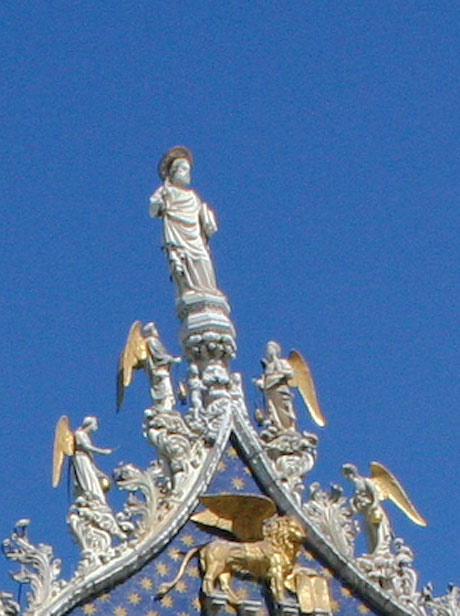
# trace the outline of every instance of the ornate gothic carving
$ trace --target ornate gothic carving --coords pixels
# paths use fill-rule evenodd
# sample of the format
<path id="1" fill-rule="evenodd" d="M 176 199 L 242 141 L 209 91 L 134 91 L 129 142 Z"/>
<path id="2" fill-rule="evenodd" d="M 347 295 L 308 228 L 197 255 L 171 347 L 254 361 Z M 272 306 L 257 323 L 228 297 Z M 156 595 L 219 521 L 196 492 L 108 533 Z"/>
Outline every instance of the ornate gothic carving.
<path id="1" fill-rule="evenodd" d="M 0 616 L 17 616 L 20 611 L 20 607 L 18 603 L 13 599 L 13 594 L 6 592 L 0 592 Z"/>
<path id="2" fill-rule="evenodd" d="M 429 592 L 422 593 L 422 597 L 420 603 L 430 612 L 432 616 L 460 616 L 460 604 L 459 599 L 460 589 L 456 586 L 452 584 L 448 584 L 447 592 L 444 596 L 433 598 L 432 593 L 432 587 L 427 591 Z"/>
<path id="3" fill-rule="evenodd" d="M 189 427 L 180 413 L 174 410 L 166 411 L 158 411 L 153 407 L 144 411 L 144 423 L 143 427 L 144 433 L 150 444 L 156 447 L 162 469 L 164 491 L 176 497 L 180 496 L 189 479 L 192 469 L 197 468 L 203 455 L 203 446 Z"/>
<path id="4" fill-rule="evenodd" d="M 27 530 L 30 520 L 22 519 L 17 522 L 9 538 L 4 540 L 2 544 L 2 550 L 6 557 L 21 564 L 20 570 L 12 575 L 13 579 L 21 583 L 29 583 L 31 590 L 27 594 L 28 606 L 24 615 L 34 615 L 34 610 L 58 594 L 65 587 L 66 582 L 58 578 L 61 572 L 61 559 L 54 558 L 52 547 L 41 543 L 36 546 L 31 543 L 27 535 Z"/>
<path id="5" fill-rule="evenodd" d="M 160 483 L 163 478 L 163 470 L 159 462 L 154 462 L 144 471 L 131 464 L 119 464 L 114 471 L 114 475 L 117 485 L 121 489 L 129 492 L 128 500 L 123 509 L 117 516 L 120 524 L 128 523 L 135 523 L 135 537 L 143 537 L 161 517 L 167 507 L 162 498 Z"/>
<path id="6" fill-rule="evenodd" d="M 112 558 L 120 554 L 125 547 L 128 534 L 134 530 L 133 524 L 122 520 L 120 524 L 114 516 L 109 506 L 93 494 L 87 493 L 78 497 L 69 510 L 67 522 L 81 549 L 81 556 L 77 571 L 77 575 L 83 575 L 102 564 L 109 562 Z M 118 540 L 119 544 L 113 547 L 113 540 Z"/>
<path id="7" fill-rule="evenodd" d="M 306 515 L 331 542 L 341 554 L 352 559 L 354 552 L 354 543 L 355 537 L 358 531 L 357 523 L 353 518 L 353 511 L 347 504 L 347 500 L 343 495 L 343 489 L 336 484 L 332 485 L 329 493 L 321 489 L 319 483 L 315 482 L 309 486 L 310 494 L 309 500 L 303 504 L 303 509 Z"/>
<path id="8" fill-rule="evenodd" d="M 299 504 L 300 504 L 304 487 L 303 479 L 308 472 L 313 468 L 317 458 L 317 437 L 312 433 L 305 432 L 301 433 L 293 431 L 287 431 L 279 433 L 273 433 L 268 429 L 261 432 L 261 438 L 263 445 L 268 457 L 273 463 L 275 472 L 286 487 L 289 492 L 294 496 Z"/>
<path id="9" fill-rule="evenodd" d="M 299 431 L 293 388 L 298 390 L 314 422 L 324 426 L 308 364 L 296 350 L 283 359 L 279 344 L 272 341 L 267 344 L 262 375 L 253 381 L 263 394 L 263 408 L 255 411 L 260 433 L 250 423 L 240 375 L 230 373 L 229 362 L 236 354 L 235 332 L 226 298 L 218 288 L 208 242 L 217 228 L 214 213 L 189 186 L 192 154 L 180 145 L 166 153 L 159 165 L 163 184 L 150 198 L 151 215 L 163 219 L 163 246 L 176 292 L 176 312 L 181 324 L 179 336 L 188 370 L 186 386 L 182 385 L 182 399 L 190 404 L 183 414 L 177 410 L 171 373 L 172 366 L 182 360 L 166 352 L 154 324 L 133 323 L 119 363 L 118 409 L 136 368 L 146 370 L 153 405 L 144 412 L 143 434 L 157 455 L 144 471 L 132 464 L 119 463 L 114 472 L 116 487 L 129 493 L 122 511 L 114 515 L 105 498 L 111 481 L 94 463 L 93 455 L 113 452 L 93 445 L 91 435 L 97 428 L 97 418 L 88 416 L 74 433 L 65 416 L 58 423 L 55 436 L 53 486 L 58 484 L 66 455 L 70 459 L 75 497 L 66 520 L 81 549 L 81 561 L 69 582 L 60 580 L 60 562 L 46 544 L 33 545 L 25 534 L 29 520 L 19 520 L 10 537 L 3 542 L 3 550 L 8 559 L 20 563 L 20 570 L 12 576 L 19 582 L 30 584 L 26 616 L 63 616 L 90 595 L 116 585 L 160 553 L 189 518 L 200 525 L 233 535 L 234 541 L 217 539 L 193 548 L 185 557 L 174 580 L 159 589 L 162 595 L 176 585 L 193 555 L 199 555 L 204 569 L 202 606 L 207 614 L 215 614 L 229 603 L 238 606 L 239 616 L 254 615 L 262 608 L 262 601 L 239 597 L 233 587 L 232 576 L 244 573 L 268 586 L 270 613 L 278 616 L 332 612 L 327 578 L 297 562 L 301 544 L 307 539 L 312 550 L 325 565 L 336 570 L 347 585 L 371 603 L 378 612 L 395 616 L 460 616 L 457 587 L 451 586 L 444 597 L 433 598 L 430 586 L 417 592 L 417 574 L 412 567 L 413 553 L 401 538 L 393 540 L 390 521 L 381 503 L 388 496 L 416 523 L 424 524 L 397 480 L 383 466 L 373 462 L 370 477 L 362 477 L 353 465 L 344 465 L 345 474 L 355 488 L 349 506 L 339 486 L 333 485 L 329 493 L 312 483 L 308 501 L 302 504 L 303 479 L 316 463 L 318 439 L 314 433 Z M 233 441 L 262 490 L 274 497 L 224 494 L 204 497 L 232 432 Z M 361 514 L 368 539 L 368 552 L 357 557 L 353 555 L 358 526 L 353 516 Z M 0 616 L 17 616 L 20 608 L 9 593 L 0 593 Z M 206 509 L 193 515 L 199 499 Z"/>
<path id="10" fill-rule="evenodd" d="M 397 538 L 392 543 L 393 550 L 385 553 L 381 552 L 373 554 L 366 554 L 357 558 L 356 561 L 360 569 L 376 584 L 401 604 L 412 604 L 416 598 L 417 585 L 418 577 L 416 572 L 412 567 L 412 563 L 414 558 L 412 550 L 404 544 L 403 539 Z"/>

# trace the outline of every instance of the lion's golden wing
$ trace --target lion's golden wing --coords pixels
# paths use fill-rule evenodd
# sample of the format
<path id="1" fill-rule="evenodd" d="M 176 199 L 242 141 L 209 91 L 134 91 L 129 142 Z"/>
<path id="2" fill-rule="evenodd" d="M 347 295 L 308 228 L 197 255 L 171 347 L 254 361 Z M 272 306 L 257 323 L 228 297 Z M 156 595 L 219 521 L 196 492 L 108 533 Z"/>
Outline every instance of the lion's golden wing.
<path id="1" fill-rule="evenodd" d="M 320 410 L 312 376 L 308 365 L 300 353 L 296 350 L 292 350 L 289 356 L 288 361 L 295 375 L 289 381 L 289 387 L 297 387 L 309 411 L 312 418 L 318 426 L 324 427 L 327 422 Z"/>
<path id="2" fill-rule="evenodd" d="M 276 507 L 272 500 L 264 496 L 236 494 L 221 494 L 217 495 L 207 495 L 200 497 L 200 501 L 207 509 L 192 516 L 193 521 L 203 525 L 232 533 L 235 537 L 242 541 L 259 540 L 263 538 L 262 526 L 264 521 L 276 513 Z"/>
<path id="3" fill-rule="evenodd" d="M 57 487 L 61 478 L 62 468 L 64 462 L 65 456 L 73 456 L 75 449 L 75 441 L 74 436 L 69 426 L 69 422 L 67 416 L 62 416 L 59 420 L 56 426 L 53 449 L 52 487 Z"/>
<path id="4" fill-rule="evenodd" d="M 377 462 L 370 463 L 371 479 L 376 486 L 382 499 L 389 498 L 394 504 L 398 506 L 409 519 L 420 526 L 426 526 L 427 524 L 423 517 L 419 514 L 415 507 L 410 500 L 407 494 L 402 486 L 393 474 L 381 464 Z"/>
<path id="5" fill-rule="evenodd" d="M 130 328 L 125 346 L 120 356 L 117 375 L 117 410 L 119 410 L 123 401 L 125 387 L 129 386 L 132 381 L 132 374 L 134 369 L 139 368 L 141 363 L 147 358 L 148 354 L 147 345 L 142 334 L 142 325 L 140 321 L 135 321 Z"/>

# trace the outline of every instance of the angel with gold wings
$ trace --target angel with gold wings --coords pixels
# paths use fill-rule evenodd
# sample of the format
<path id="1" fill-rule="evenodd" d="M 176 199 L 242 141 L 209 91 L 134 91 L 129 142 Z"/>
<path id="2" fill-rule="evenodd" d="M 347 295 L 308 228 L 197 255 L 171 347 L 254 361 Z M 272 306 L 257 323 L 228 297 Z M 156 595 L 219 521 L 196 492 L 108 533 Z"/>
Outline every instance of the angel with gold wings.
<path id="1" fill-rule="evenodd" d="M 393 535 L 389 519 L 381 504 L 382 500 L 389 499 L 400 508 L 411 521 L 420 526 L 426 526 L 426 522 L 413 505 L 403 487 L 392 473 L 381 464 L 373 461 L 370 465 L 371 477 L 362 477 L 354 464 L 346 464 L 341 467 L 345 477 L 353 483 L 355 492 L 351 500 L 352 509 L 363 516 L 368 545 L 369 555 L 389 553 Z"/>
<path id="2" fill-rule="evenodd" d="M 322 427 L 326 425 L 326 421 L 320 410 L 311 373 L 306 362 L 298 351 L 291 351 L 288 359 L 281 358 L 281 347 L 276 341 L 269 341 L 266 346 L 265 358 L 261 361 L 264 371 L 261 377 L 252 381 L 263 392 L 264 400 L 265 414 L 258 409 L 256 415 L 258 422 L 262 424 L 267 420 L 280 431 L 291 430 L 296 430 L 296 416 L 291 389 L 297 387 L 315 423 Z"/>
<path id="3" fill-rule="evenodd" d="M 118 367 L 117 392 L 117 410 L 119 410 L 123 401 L 124 389 L 132 383 L 133 370 L 144 369 L 149 379 L 150 385 L 150 392 L 154 406 L 157 411 L 169 411 L 174 408 L 175 400 L 171 379 L 171 366 L 181 361 L 181 357 L 174 357 L 167 352 L 159 337 L 158 331 L 154 323 L 150 322 L 143 327 L 140 321 L 135 321 L 130 328 L 126 344 L 121 354 Z"/>
<path id="4" fill-rule="evenodd" d="M 102 503 L 106 503 L 105 494 L 110 487 L 110 479 L 94 464 L 93 454 L 109 455 L 113 449 L 97 447 L 93 445 L 90 435 L 98 428 L 97 417 L 89 416 L 84 418 L 82 424 L 75 432 L 71 431 L 67 416 L 62 416 L 56 425 L 53 453 L 53 462 L 52 485 L 56 488 L 60 481 L 64 460 L 67 455 L 70 459 L 74 490 L 76 499 L 82 495 L 92 495 L 98 498 Z"/>

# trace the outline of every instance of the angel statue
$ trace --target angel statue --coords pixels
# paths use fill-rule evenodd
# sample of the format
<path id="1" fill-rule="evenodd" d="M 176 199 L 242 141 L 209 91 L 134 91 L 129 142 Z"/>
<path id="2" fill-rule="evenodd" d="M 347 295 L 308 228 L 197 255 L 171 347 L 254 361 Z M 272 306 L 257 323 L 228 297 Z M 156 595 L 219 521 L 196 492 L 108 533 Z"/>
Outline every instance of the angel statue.
<path id="1" fill-rule="evenodd" d="M 60 481 L 64 460 L 66 456 L 70 457 L 72 475 L 75 498 L 90 495 L 99 499 L 100 503 L 106 503 L 105 494 L 110 488 L 110 480 L 108 476 L 98 469 L 93 460 L 93 454 L 109 455 L 114 450 L 107 448 L 101 448 L 92 444 L 91 435 L 98 427 L 97 417 L 89 416 L 84 418 L 81 426 L 75 432 L 71 431 L 67 416 L 62 416 L 56 426 L 53 453 L 53 461 L 52 484 L 56 488 Z"/>
<path id="2" fill-rule="evenodd" d="M 124 389 L 131 384 L 133 369 L 144 369 L 150 381 L 150 392 L 155 410 L 159 412 L 172 410 L 175 405 L 175 398 L 171 381 L 171 366 L 181 361 L 181 358 L 169 355 L 159 337 L 158 331 L 154 323 L 150 322 L 143 327 L 140 321 L 135 321 L 129 331 L 125 347 L 121 354 L 118 367 L 117 390 L 117 411 L 121 408 L 124 396 Z"/>
<path id="3" fill-rule="evenodd" d="M 150 216 L 163 219 L 163 236 L 162 245 L 167 257 L 171 277 L 175 284 L 179 299 L 191 294 L 203 294 L 221 295 L 217 288 L 215 274 L 207 240 L 218 230 L 213 212 L 194 190 L 187 188 L 191 181 L 191 171 L 193 160 L 191 152 L 183 146 L 176 146 L 165 153 L 159 164 L 158 170 L 163 183 L 150 198 Z"/>
<path id="4" fill-rule="evenodd" d="M 317 575 L 317 572 L 297 566 L 296 561 L 307 533 L 300 521 L 295 517 L 277 515 L 276 504 L 265 496 L 248 494 L 221 494 L 201 496 L 199 500 L 207 509 L 193 515 L 191 519 L 208 531 L 220 534 L 224 531 L 232 540 L 219 538 L 193 548 L 185 555 L 175 578 L 159 587 L 158 596 L 163 596 L 177 584 L 183 575 L 189 562 L 195 555 L 199 554 L 203 577 L 202 591 L 205 596 L 211 597 L 219 592 L 217 583 L 230 604 L 237 605 L 241 600 L 230 585 L 233 574 L 249 576 L 261 583 L 267 583 L 274 604 L 286 603 L 287 591 L 299 595 L 305 592 L 305 575 Z M 316 604 L 309 612 L 321 608 L 330 613 L 330 605 L 325 606 Z"/>
<path id="5" fill-rule="evenodd" d="M 305 404 L 316 424 L 322 427 L 326 425 L 326 421 L 320 410 L 311 373 L 307 364 L 299 352 L 294 350 L 290 354 L 288 359 L 281 358 L 281 347 L 276 341 L 269 341 L 266 346 L 265 358 L 261 360 L 264 372 L 260 378 L 253 380 L 254 384 L 263 392 L 265 413 L 258 409 L 255 414 L 259 425 L 267 421 L 279 431 L 296 430 L 296 415 L 291 388 L 298 388 Z"/>
<path id="6" fill-rule="evenodd" d="M 373 461 L 370 465 L 370 477 L 364 477 L 359 474 L 355 465 L 347 464 L 341 466 L 345 477 L 353 483 L 355 492 L 351 500 L 352 509 L 363 516 L 369 554 L 373 556 L 389 554 L 393 535 L 389 518 L 380 503 L 387 498 L 393 501 L 411 521 L 420 526 L 427 526 L 426 522 L 417 511 L 402 486 L 393 474 L 381 464 Z"/>

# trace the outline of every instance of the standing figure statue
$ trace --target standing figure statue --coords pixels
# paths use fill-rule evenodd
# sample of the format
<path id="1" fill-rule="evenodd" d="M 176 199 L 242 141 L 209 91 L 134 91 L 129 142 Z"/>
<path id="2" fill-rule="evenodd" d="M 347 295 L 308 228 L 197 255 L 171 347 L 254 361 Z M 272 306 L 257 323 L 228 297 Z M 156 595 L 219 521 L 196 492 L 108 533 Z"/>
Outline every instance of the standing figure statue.
<path id="1" fill-rule="evenodd" d="M 368 546 L 368 553 L 373 556 L 386 555 L 390 554 L 393 535 L 390 520 L 380 502 L 388 498 L 401 509 L 406 516 L 417 525 L 426 526 L 426 522 L 417 511 L 402 486 L 393 474 L 381 464 L 373 461 L 370 465 L 371 477 L 364 477 L 359 474 L 355 465 L 347 463 L 342 466 L 343 474 L 354 485 L 354 494 L 351 500 L 352 509 L 363 516 Z"/>
<path id="2" fill-rule="evenodd" d="M 150 322 L 144 328 L 144 338 L 148 350 L 147 363 L 147 372 L 150 382 L 150 391 L 154 406 L 157 411 L 168 411 L 173 409 L 175 405 L 175 398 L 171 380 L 171 366 L 180 362 L 182 358 L 169 355 L 159 337 L 159 334 L 154 323 Z"/>
<path id="3" fill-rule="evenodd" d="M 57 487 L 60 480 L 65 456 L 69 456 L 71 460 L 71 467 L 75 497 L 86 496 L 96 497 L 102 503 L 106 503 L 105 493 L 110 487 L 110 478 L 98 468 L 93 459 L 93 454 L 109 455 L 113 449 L 96 447 L 91 440 L 91 434 L 98 429 L 97 417 L 89 416 L 84 418 L 81 426 L 73 434 L 70 429 L 67 416 L 62 416 L 56 426 L 53 455 L 53 487 Z"/>
<path id="4" fill-rule="evenodd" d="M 269 341 L 266 346 L 265 358 L 261 360 L 264 372 L 260 378 L 253 380 L 254 384 L 263 392 L 264 398 L 265 415 L 258 409 L 256 417 L 259 423 L 269 422 L 277 431 L 296 430 L 296 415 L 291 388 L 298 388 L 313 420 L 321 427 L 327 423 L 320 411 L 311 374 L 307 364 L 298 351 L 292 351 L 288 359 L 281 358 L 281 346 L 276 341 Z"/>
<path id="5" fill-rule="evenodd" d="M 204 408 L 203 401 L 203 392 L 207 391 L 207 387 L 204 385 L 200 376 L 199 369 L 196 363 L 192 362 L 189 366 L 187 384 L 187 388 L 190 400 L 190 413 L 194 420 L 198 421 L 201 413 L 202 413 Z"/>
<path id="6" fill-rule="evenodd" d="M 121 354 L 118 368 L 117 391 L 117 411 L 121 406 L 124 395 L 124 388 L 131 384 L 133 369 L 144 369 L 150 382 L 150 392 L 154 407 L 157 412 L 173 410 L 175 403 L 175 398 L 171 381 L 171 366 L 181 361 L 180 357 L 176 357 L 169 354 L 160 340 L 158 330 L 153 322 L 147 323 L 143 329 L 140 321 L 135 321 L 130 328 L 126 344 Z"/>
<path id="7" fill-rule="evenodd" d="M 162 244 L 167 256 L 171 277 L 175 284 L 179 299 L 191 294 L 204 294 L 221 295 L 217 288 L 215 274 L 207 240 L 218 230 L 214 214 L 207 204 L 203 202 L 194 190 L 187 188 L 191 180 L 192 155 L 186 147 L 176 146 L 168 151 L 162 158 L 159 164 L 159 174 L 164 183 L 150 196 L 150 216 L 163 218 L 163 240 Z"/>

